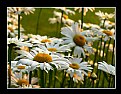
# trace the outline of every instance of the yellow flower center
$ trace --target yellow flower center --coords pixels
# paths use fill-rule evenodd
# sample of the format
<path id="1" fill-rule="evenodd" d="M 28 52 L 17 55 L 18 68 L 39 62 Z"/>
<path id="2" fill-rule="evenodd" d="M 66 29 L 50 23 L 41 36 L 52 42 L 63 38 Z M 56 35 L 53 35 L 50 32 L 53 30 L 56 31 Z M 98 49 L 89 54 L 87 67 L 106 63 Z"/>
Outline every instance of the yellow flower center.
<path id="1" fill-rule="evenodd" d="M 73 39 L 73 41 L 74 41 L 76 45 L 80 46 L 84 46 L 86 41 L 85 37 L 81 35 L 75 35 Z"/>
<path id="2" fill-rule="evenodd" d="M 29 85 L 29 82 L 28 81 L 24 79 L 19 79 L 21 80 L 18 80 L 17 84 L 21 86 L 24 84 L 25 85 Z"/>
<path id="3" fill-rule="evenodd" d="M 21 47 L 20 48 L 20 49 L 25 51 L 29 52 L 29 48 L 27 46 L 23 46 Z"/>
<path id="4" fill-rule="evenodd" d="M 58 50 L 55 48 L 48 48 L 48 51 L 55 52 Z"/>
<path id="5" fill-rule="evenodd" d="M 112 36 L 114 34 L 110 31 L 105 30 L 103 31 L 102 32 L 109 36 Z"/>
<path id="6" fill-rule="evenodd" d="M 17 66 L 17 69 L 25 69 L 25 66 L 23 65 L 19 65 L 21 66 Z"/>
<path id="7" fill-rule="evenodd" d="M 52 57 L 50 55 L 43 53 L 39 53 L 34 57 L 33 61 L 34 60 L 41 63 L 45 62 L 50 63 L 48 62 L 52 62 Z"/>
<path id="8" fill-rule="evenodd" d="M 8 29 L 12 32 L 14 32 L 14 29 L 12 27 L 8 27 Z"/>
<path id="9" fill-rule="evenodd" d="M 68 16 L 64 14 L 63 15 L 64 19 L 68 19 Z"/>
<path id="10" fill-rule="evenodd" d="M 52 41 L 48 39 L 44 39 L 40 41 L 43 43 L 50 42 Z"/>
<path id="11" fill-rule="evenodd" d="M 80 67 L 78 64 L 74 63 L 72 64 L 69 65 L 69 66 L 74 69 L 79 69 Z"/>

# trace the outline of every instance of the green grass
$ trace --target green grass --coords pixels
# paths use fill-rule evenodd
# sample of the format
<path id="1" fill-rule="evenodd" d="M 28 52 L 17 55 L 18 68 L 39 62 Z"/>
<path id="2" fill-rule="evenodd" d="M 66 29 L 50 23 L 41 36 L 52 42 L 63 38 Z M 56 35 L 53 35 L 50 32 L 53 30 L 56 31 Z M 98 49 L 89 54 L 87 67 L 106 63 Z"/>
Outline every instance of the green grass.
<path id="1" fill-rule="evenodd" d="M 56 37 L 57 30 L 56 32 L 56 30 L 57 24 L 49 24 L 49 23 L 48 19 L 53 17 L 53 13 L 54 9 L 50 8 L 42 8 L 42 9 L 39 20 L 38 33 L 38 34 L 42 35 L 46 35 L 52 37 Z M 36 34 L 36 30 L 37 24 L 38 16 L 40 9 L 41 8 L 36 8 L 34 14 L 26 15 L 22 14 L 23 19 L 22 17 L 21 23 L 23 27 L 25 30 L 25 34 Z M 94 12 L 88 11 L 86 15 L 85 17 L 84 15 L 84 22 L 86 23 L 90 23 L 99 24 L 100 22 L 98 16 L 95 15 L 95 12 L 98 12 L 100 9 L 102 12 L 113 13 L 115 10 L 115 8 L 96 8 Z M 81 12 L 80 14 L 77 10 L 76 13 L 76 15 L 69 15 L 69 18 L 75 21 L 79 21 L 77 20 L 81 19 Z M 111 21 L 114 21 L 114 19 L 111 19 Z"/>

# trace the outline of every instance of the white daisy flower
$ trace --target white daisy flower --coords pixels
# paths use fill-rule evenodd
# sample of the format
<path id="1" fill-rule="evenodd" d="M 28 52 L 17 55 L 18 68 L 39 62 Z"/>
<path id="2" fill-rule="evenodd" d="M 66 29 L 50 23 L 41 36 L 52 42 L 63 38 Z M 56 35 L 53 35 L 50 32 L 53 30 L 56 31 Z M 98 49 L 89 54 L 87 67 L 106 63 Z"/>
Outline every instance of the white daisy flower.
<path id="1" fill-rule="evenodd" d="M 8 12 L 8 13 L 19 14 L 23 13 L 22 12 L 26 14 L 24 15 L 27 15 L 31 13 L 34 13 L 35 9 L 32 7 L 9 7 L 7 8 Z"/>
<path id="2" fill-rule="evenodd" d="M 8 44 L 13 44 L 20 47 L 23 46 L 32 47 L 32 44 L 30 43 L 23 42 L 23 39 L 20 38 L 19 40 L 16 38 L 7 38 L 7 44 L 10 45 Z"/>
<path id="3" fill-rule="evenodd" d="M 89 10 L 92 12 L 96 9 L 93 7 L 84 7 L 84 17 L 88 11 Z M 82 11 L 82 7 L 75 7 L 74 10 L 76 10 L 74 11 L 79 10 L 80 13 Z"/>
<path id="4" fill-rule="evenodd" d="M 99 12 L 95 12 L 95 15 L 99 16 L 101 20 L 107 19 L 106 20 L 114 17 L 115 14 L 111 13 L 109 14 L 105 12 L 105 13 L 100 11 L 99 9 Z"/>
<path id="5" fill-rule="evenodd" d="M 101 26 L 103 26 L 103 23 L 104 23 L 104 27 L 107 29 L 111 28 L 115 28 L 115 23 L 108 20 L 106 20 L 105 23 L 104 22 L 102 19 L 100 25 Z"/>
<path id="6" fill-rule="evenodd" d="M 75 15 L 75 12 L 71 10 L 66 8 L 67 7 L 54 7 L 52 8 L 58 9 L 64 11 L 68 16 L 68 14 L 72 14 Z"/>
<path id="7" fill-rule="evenodd" d="M 63 13 L 54 11 L 53 14 L 54 12 L 54 17 L 53 18 L 49 18 L 48 22 L 49 21 L 51 24 L 58 23 L 56 22 L 61 23 L 61 15 L 62 17 L 62 23 L 69 25 L 72 25 L 70 24 L 74 23 L 74 21 L 70 19 L 69 19 L 67 15 L 63 14 L 63 17 L 62 14 Z"/>
<path id="8" fill-rule="evenodd" d="M 91 67 L 92 66 L 87 63 L 89 62 L 81 62 L 82 60 L 82 58 L 69 58 L 70 63 L 69 64 L 69 68 L 67 69 L 67 73 L 69 73 L 71 78 L 72 76 L 73 78 L 74 74 L 77 74 L 77 76 L 81 77 L 81 80 L 84 80 L 83 75 L 83 74 L 87 76 L 89 75 L 85 72 L 88 71 L 92 72 L 91 71 L 91 69 L 94 69 Z"/>
<path id="9" fill-rule="evenodd" d="M 57 42 L 59 43 L 50 42 L 52 43 L 46 43 L 45 46 L 40 45 L 39 48 L 40 48 L 46 51 L 55 52 L 65 52 L 70 51 L 70 49 L 68 45 L 61 45 L 61 43 Z"/>
<path id="10" fill-rule="evenodd" d="M 104 41 L 106 41 L 110 39 L 110 38 L 115 39 L 115 29 L 107 30 L 103 30 L 102 28 L 101 33 L 102 31 L 101 37 L 103 35 L 104 37 Z"/>
<path id="11" fill-rule="evenodd" d="M 38 82 L 38 78 L 32 77 L 31 82 L 31 84 L 29 84 L 29 79 L 27 74 L 24 74 L 23 76 L 19 73 L 15 72 L 11 77 L 11 85 L 15 87 L 16 88 L 33 88 L 33 85 Z"/>
<path id="12" fill-rule="evenodd" d="M 115 66 L 110 65 L 112 64 L 107 64 L 104 60 L 103 62 L 98 62 L 98 69 L 108 73 L 113 75 L 117 74 L 115 72 Z"/>
<path id="13" fill-rule="evenodd" d="M 47 53 L 43 52 L 42 52 L 41 48 L 39 52 L 36 50 L 32 50 L 31 52 L 27 52 L 22 50 L 17 50 L 16 52 L 22 55 L 19 56 L 15 58 L 18 59 L 16 58 L 21 58 L 26 57 L 26 59 L 21 59 L 18 61 L 18 65 L 20 63 L 29 65 L 33 68 L 31 69 L 34 69 L 39 66 L 37 65 L 39 64 L 41 70 L 45 70 L 48 74 L 48 70 L 53 70 L 53 67 L 50 65 L 53 64 L 57 67 L 59 65 L 56 65 L 56 63 L 60 63 L 58 64 L 64 63 L 69 64 L 67 63 L 66 62 L 68 61 L 65 61 L 65 59 L 59 56 L 54 54 L 55 55 Z"/>
<path id="14" fill-rule="evenodd" d="M 90 37 L 86 37 L 86 32 L 83 32 L 79 31 L 78 24 L 79 23 L 75 23 L 74 25 L 73 23 L 71 27 L 63 27 L 61 31 L 61 34 L 67 36 L 62 38 L 64 40 L 63 44 L 67 44 L 71 47 L 74 47 L 74 56 L 82 57 L 81 56 L 82 53 L 85 58 L 85 54 L 84 49 L 85 49 L 90 52 L 89 50 L 93 50 L 92 47 L 86 45 L 88 44 L 85 42 L 90 42 L 95 40 L 95 38 Z"/>

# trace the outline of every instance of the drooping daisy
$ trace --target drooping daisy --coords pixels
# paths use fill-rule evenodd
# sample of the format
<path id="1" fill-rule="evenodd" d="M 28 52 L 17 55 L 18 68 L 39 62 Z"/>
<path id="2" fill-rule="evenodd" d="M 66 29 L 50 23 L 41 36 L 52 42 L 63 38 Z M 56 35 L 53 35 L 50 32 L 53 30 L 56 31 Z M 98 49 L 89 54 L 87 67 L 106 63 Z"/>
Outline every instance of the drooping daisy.
<path id="1" fill-rule="evenodd" d="M 92 72 L 91 71 L 91 69 L 94 69 L 91 67 L 92 66 L 87 63 L 89 62 L 81 62 L 82 60 L 82 58 L 69 58 L 70 63 L 69 64 L 69 68 L 67 69 L 67 73 L 71 74 L 70 75 L 70 77 L 74 77 L 75 74 L 80 77 L 81 77 L 81 80 L 85 80 L 84 79 L 83 75 L 87 75 L 85 76 L 89 75 L 85 72 L 88 71 Z"/>
<path id="2" fill-rule="evenodd" d="M 20 63 L 30 65 L 31 65 L 34 70 L 38 65 L 38 63 L 41 70 L 46 70 L 44 71 L 48 72 L 48 70 L 53 70 L 53 67 L 50 65 L 53 64 L 57 67 L 59 66 L 56 64 L 62 64 L 63 65 L 64 62 L 65 66 L 64 67 L 68 67 L 68 63 L 65 62 L 67 62 L 66 59 L 54 54 L 53 56 L 53 54 L 45 53 L 44 50 L 39 49 L 37 50 L 33 50 L 29 52 L 28 52 L 21 50 L 17 50 L 16 52 L 22 55 L 19 56 L 15 58 L 18 59 L 16 58 L 21 58 L 26 57 L 26 59 L 21 59 L 17 62 Z M 63 68 L 62 67 L 62 66 L 59 67 Z"/>
<path id="3" fill-rule="evenodd" d="M 85 55 L 84 49 L 86 49 L 90 54 L 90 52 L 94 52 L 93 51 L 92 47 L 88 46 L 87 43 L 88 42 L 94 41 L 96 39 L 92 37 L 86 37 L 86 32 L 81 32 L 78 26 L 78 23 L 75 23 L 74 25 L 73 23 L 71 27 L 63 27 L 61 30 L 61 34 L 67 36 L 65 37 L 61 38 L 65 41 L 62 43 L 67 44 L 71 47 L 74 47 L 74 56 L 82 57 L 81 56 L 82 53 L 85 58 Z"/>
<path id="4" fill-rule="evenodd" d="M 98 69 L 108 73 L 113 75 L 117 74 L 115 72 L 115 66 L 110 65 L 112 64 L 107 64 L 104 60 L 103 62 L 98 62 Z"/>

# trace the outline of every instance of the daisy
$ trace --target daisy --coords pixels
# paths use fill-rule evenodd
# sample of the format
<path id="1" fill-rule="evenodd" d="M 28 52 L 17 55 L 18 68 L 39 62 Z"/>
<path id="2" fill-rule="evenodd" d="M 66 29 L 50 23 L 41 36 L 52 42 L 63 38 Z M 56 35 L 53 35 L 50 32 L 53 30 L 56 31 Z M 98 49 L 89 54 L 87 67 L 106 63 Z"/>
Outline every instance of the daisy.
<path id="1" fill-rule="evenodd" d="M 111 28 L 115 28 L 115 23 L 108 20 L 106 20 L 104 24 L 104 27 L 107 29 Z M 103 22 L 105 21 L 101 20 L 100 26 L 103 26 Z"/>
<path id="2" fill-rule="evenodd" d="M 40 48 L 46 51 L 55 52 L 65 52 L 70 51 L 70 49 L 68 45 L 61 45 L 61 43 L 57 42 L 59 43 L 50 42 L 52 43 L 46 43 L 45 46 L 40 45 L 39 48 Z"/>
<path id="3" fill-rule="evenodd" d="M 99 12 L 95 12 L 95 15 L 99 16 L 101 20 L 107 19 L 106 20 L 114 17 L 115 14 L 111 13 L 109 15 L 106 11 L 105 13 L 100 11 L 99 9 Z"/>
<path id="4" fill-rule="evenodd" d="M 32 47 L 32 44 L 30 43 L 23 42 L 23 39 L 20 38 L 18 41 L 18 38 L 14 37 L 16 38 L 7 38 L 7 43 L 8 45 L 12 44 L 20 47 L 23 46 Z"/>
<path id="5" fill-rule="evenodd" d="M 81 80 L 84 80 L 84 78 L 83 75 L 85 75 L 88 76 L 88 74 L 86 73 L 86 71 L 90 71 L 90 72 L 93 71 L 91 69 L 94 69 L 91 67 L 91 65 L 88 64 L 88 62 L 81 62 L 82 61 L 82 58 L 69 58 L 70 63 L 69 63 L 69 68 L 67 69 L 67 73 L 69 73 L 70 74 L 70 77 L 75 77 L 75 78 L 77 77 L 78 78 L 78 76 L 80 77 Z M 76 74 L 76 75 L 75 75 Z M 76 76 L 76 77 L 75 76 Z"/>
<path id="6" fill-rule="evenodd" d="M 89 10 L 92 12 L 96 9 L 93 7 L 84 7 L 84 17 L 88 11 Z M 74 10 L 76 10 L 74 11 L 79 10 L 80 13 L 82 11 L 82 7 L 75 7 Z"/>
<path id="7" fill-rule="evenodd" d="M 54 17 L 53 18 L 49 18 L 49 20 L 48 21 L 52 24 L 57 23 L 61 23 L 61 16 L 62 18 L 62 23 L 66 24 L 71 25 L 74 21 L 70 19 L 69 18 L 67 15 L 63 14 L 63 17 L 61 12 L 54 11 L 53 14 L 54 12 Z"/>
<path id="8" fill-rule="evenodd" d="M 107 64 L 104 60 L 103 62 L 98 62 L 98 69 L 108 73 L 113 75 L 117 74 L 115 72 L 115 66 L 110 65 L 112 64 Z"/>
<path id="9" fill-rule="evenodd" d="M 68 63 L 65 63 L 68 61 L 66 59 L 54 54 L 55 55 L 51 54 L 50 54 L 46 52 L 43 51 L 45 50 L 39 49 L 35 50 L 33 50 L 29 52 L 28 52 L 21 50 L 19 50 L 15 51 L 21 55 L 15 58 L 18 59 L 16 58 L 21 58 L 25 57 L 25 59 L 20 59 L 18 62 L 18 64 L 22 63 L 20 64 L 26 64 L 31 66 L 33 68 L 31 69 L 36 69 L 36 66 L 37 68 L 39 64 L 40 69 L 43 70 L 45 70 L 48 74 L 48 70 L 53 70 L 53 67 L 50 65 L 53 64 L 58 68 L 58 64 L 62 65 L 61 64 L 63 65 L 59 67 L 63 68 L 68 67 Z"/>
<path id="10" fill-rule="evenodd" d="M 24 74 L 23 76 L 19 73 L 15 72 L 11 77 L 11 85 L 17 88 L 33 88 L 33 85 L 37 83 L 38 82 L 38 78 L 32 77 L 31 84 L 29 84 L 29 80 L 27 74 Z"/>
<path id="11" fill-rule="evenodd" d="M 52 8 L 58 9 L 65 12 L 67 15 L 70 14 L 76 15 L 75 14 L 75 12 L 71 10 L 66 8 L 67 7 L 54 7 Z"/>
<path id="12" fill-rule="evenodd" d="M 9 7 L 8 8 L 7 7 L 8 13 L 17 14 L 21 14 L 22 12 L 26 14 L 24 15 L 27 15 L 31 13 L 34 13 L 35 9 L 32 7 Z"/>
<path id="13" fill-rule="evenodd" d="M 86 32 L 80 32 L 79 27 L 78 29 L 78 25 L 77 21 L 74 25 L 73 23 L 71 27 L 63 27 L 61 30 L 61 34 L 65 36 L 67 36 L 62 38 L 64 40 L 63 44 L 67 44 L 71 47 L 74 47 L 74 56 L 82 57 L 81 56 L 82 53 L 85 58 L 85 54 L 84 49 L 90 53 L 94 51 L 93 50 L 92 47 L 88 46 L 86 42 L 90 42 L 95 40 L 95 38 L 90 37 L 86 37 Z"/>
<path id="14" fill-rule="evenodd" d="M 107 29 L 107 30 L 102 29 L 101 31 L 101 33 L 102 31 L 101 36 L 104 36 L 104 41 L 106 41 L 110 39 L 110 38 L 115 39 L 115 29 L 110 29 L 112 30 Z"/>

